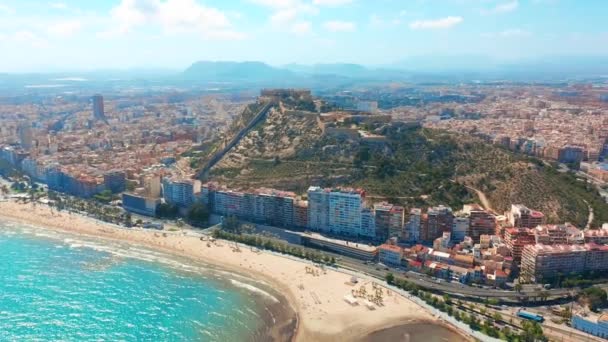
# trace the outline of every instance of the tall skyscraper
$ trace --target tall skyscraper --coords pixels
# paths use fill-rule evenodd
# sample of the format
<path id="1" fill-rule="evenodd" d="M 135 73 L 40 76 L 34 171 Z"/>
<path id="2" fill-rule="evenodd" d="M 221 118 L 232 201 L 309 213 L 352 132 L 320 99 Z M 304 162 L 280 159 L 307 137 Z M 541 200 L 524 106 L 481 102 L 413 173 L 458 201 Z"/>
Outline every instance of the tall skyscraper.
<path id="1" fill-rule="evenodd" d="M 19 142 L 22 147 L 27 150 L 29 150 L 33 145 L 33 134 L 32 129 L 30 124 L 26 123 L 23 123 L 18 126 L 18 128 Z"/>
<path id="2" fill-rule="evenodd" d="M 107 120 L 105 116 L 104 109 L 104 100 L 102 95 L 97 94 L 92 97 L 93 105 L 93 113 L 94 119 L 103 121 L 103 122 L 107 123 Z"/>
<path id="3" fill-rule="evenodd" d="M 419 242 L 421 235 L 420 229 L 421 231 L 421 223 L 422 213 L 421 209 L 417 208 L 412 208 L 407 222 L 405 228 L 405 240 L 411 242 Z"/>
<path id="4" fill-rule="evenodd" d="M 362 190 L 344 189 L 333 189 L 329 195 L 329 228 L 332 233 L 352 236 L 356 236 L 360 235 L 361 229 L 361 212 L 363 208 L 363 202 L 365 194 Z"/>
<path id="5" fill-rule="evenodd" d="M 329 191 L 317 186 L 311 186 L 308 190 L 308 200 L 309 204 L 308 211 L 308 224 L 311 230 L 325 232 L 329 231 Z"/>

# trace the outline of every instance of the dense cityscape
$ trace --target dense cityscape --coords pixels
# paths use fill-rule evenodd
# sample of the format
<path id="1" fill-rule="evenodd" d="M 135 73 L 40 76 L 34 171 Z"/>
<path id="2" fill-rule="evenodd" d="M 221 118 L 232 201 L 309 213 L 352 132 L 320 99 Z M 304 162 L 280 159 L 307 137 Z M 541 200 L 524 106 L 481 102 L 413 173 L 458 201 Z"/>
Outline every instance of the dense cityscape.
<path id="1" fill-rule="evenodd" d="M 0 333 L 0 341 L 41 341 L 460 342 L 599 342 L 608 340 L 608 41 L 606 1 L 522 0 L 365 1 L 361 0 L 78 0 L 34 1 L 0 0 Z"/>
<path id="2" fill-rule="evenodd" d="M 3 112 L 14 114 L 3 120 L 1 128 L 3 146 L 0 150 L 4 173 L 12 180 L 11 189 L 20 191 L 38 183 L 55 192 L 114 205 L 145 219 L 144 227 L 163 229 L 157 218 L 189 217 L 194 208 L 202 209 L 204 222 L 190 222 L 197 225 L 218 222 L 224 226 L 234 218 L 255 225 L 258 234 L 270 235 L 299 245 L 331 252 L 365 263 L 375 262 L 390 270 L 405 270 L 460 284 L 520 290 L 524 284 L 539 284 L 545 290 L 585 277 L 597 277 L 608 269 L 608 223 L 597 229 L 577 227 L 570 223 L 548 224 L 542 212 L 513 202 L 509 211 L 499 213 L 476 202 L 457 208 L 441 205 L 425 207 L 406 207 L 366 196 L 366 190 L 343 187 L 325 188 L 311 184 L 305 193 L 266 188 L 233 189 L 227 184 L 197 179 L 198 169 L 204 165 L 196 160 L 206 145 L 220 143 L 230 149 L 225 136 L 230 130 L 225 120 L 244 110 L 248 101 L 212 94 L 201 99 L 173 100 L 158 96 L 143 102 L 119 99 L 107 101 L 102 95 L 93 95 L 90 100 L 76 104 L 59 98 L 43 107 L 4 106 Z M 386 137 L 368 125 L 392 125 L 400 121 L 463 133 L 472 133 L 483 140 L 518 152 L 584 169 L 589 177 L 604 178 L 592 170 L 602 170 L 606 132 L 602 116 L 605 106 L 600 102 L 586 101 L 574 108 L 566 101 L 535 100 L 531 101 L 495 102 L 492 108 L 482 107 L 483 102 L 450 108 L 446 105 L 429 105 L 426 116 L 410 117 L 395 114 L 399 109 L 387 111 L 378 108 L 378 101 L 356 100 L 353 94 L 316 99 L 337 109 L 328 113 L 302 112 L 289 114 L 316 116 L 323 135 L 360 141 L 371 146 L 385 146 Z M 309 90 L 263 90 L 258 101 L 283 104 L 286 97 L 313 100 Z M 590 324 L 586 313 L 573 313 L 572 321 L 576 326 Z M 10 172 L 11 168 L 29 177 L 25 185 Z M 67 113 L 60 118 L 45 113 L 57 110 Z M 564 90 L 552 96 L 580 97 L 582 93 L 563 95 Z M 518 107 L 517 117 L 510 117 L 508 108 Z M 483 113 L 474 119 L 466 119 L 467 113 Z M 134 225 L 130 215 L 125 225 Z"/>

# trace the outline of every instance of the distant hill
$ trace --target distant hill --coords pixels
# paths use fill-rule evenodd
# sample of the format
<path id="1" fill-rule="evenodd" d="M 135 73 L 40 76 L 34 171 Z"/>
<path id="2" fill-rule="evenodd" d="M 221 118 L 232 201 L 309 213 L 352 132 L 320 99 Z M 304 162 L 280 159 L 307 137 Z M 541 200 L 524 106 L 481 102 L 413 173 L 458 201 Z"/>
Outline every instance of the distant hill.
<path id="1" fill-rule="evenodd" d="M 457 76 L 464 75 L 468 78 L 485 79 L 501 79 L 519 81 L 531 81 L 558 80 L 563 78 L 596 77 L 608 74 L 608 56 L 542 56 L 537 58 L 512 61 L 499 60 L 488 56 L 480 55 L 456 55 L 450 56 L 431 55 L 427 56 L 411 56 L 403 59 L 389 66 L 391 68 L 402 70 L 418 74 L 421 76 L 438 75 L 451 79 Z"/>
<path id="2" fill-rule="evenodd" d="M 341 82 L 356 80 L 392 80 L 405 77 L 406 73 L 400 70 L 392 69 L 375 69 L 356 64 L 343 63 L 307 65 L 297 64 L 289 64 L 282 67 L 276 67 L 260 62 L 222 62 L 200 61 L 193 64 L 182 73 L 183 79 L 212 82 L 226 82 L 245 81 L 251 83 L 261 83 L 265 86 L 275 86 L 280 85 L 298 87 L 314 87 L 319 84 L 333 84 Z"/>
<path id="3" fill-rule="evenodd" d="M 296 76 L 293 72 L 284 69 L 276 68 L 261 62 L 222 62 L 200 61 L 195 63 L 185 70 L 183 74 L 186 78 L 207 81 L 223 82 L 224 81 L 260 81 L 275 80 L 287 78 L 292 78 Z"/>
<path id="4" fill-rule="evenodd" d="M 334 63 L 332 64 L 316 64 L 312 65 L 290 64 L 285 66 L 285 68 L 294 72 L 315 75 L 335 75 L 351 77 L 356 77 L 364 75 L 368 76 L 374 71 L 364 66 L 358 64 L 340 63 Z"/>

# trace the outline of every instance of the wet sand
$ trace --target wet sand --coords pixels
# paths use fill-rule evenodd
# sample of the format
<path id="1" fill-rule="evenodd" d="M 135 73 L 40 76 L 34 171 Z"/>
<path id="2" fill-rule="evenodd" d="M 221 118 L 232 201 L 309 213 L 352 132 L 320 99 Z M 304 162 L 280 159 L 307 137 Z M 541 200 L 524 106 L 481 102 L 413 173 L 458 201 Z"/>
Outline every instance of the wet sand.
<path id="1" fill-rule="evenodd" d="M 471 341 L 452 329 L 440 324 L 422 322 L 418 323 L 405 324 L 376 331 L 361 339 L 357 342 L 377 342 L 381 341 L 402 342 L 464 342 Z"/>

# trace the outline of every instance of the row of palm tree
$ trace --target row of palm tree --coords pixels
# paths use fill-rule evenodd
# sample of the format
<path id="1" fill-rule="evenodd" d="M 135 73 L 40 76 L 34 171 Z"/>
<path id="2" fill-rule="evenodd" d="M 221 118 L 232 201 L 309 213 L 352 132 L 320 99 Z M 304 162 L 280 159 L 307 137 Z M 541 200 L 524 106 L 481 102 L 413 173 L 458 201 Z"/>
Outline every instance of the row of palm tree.
<path id="1" fill-rule="evenodd" d="M 65 210 L 69 213 L 83 213 L 101 221 L 117 224 L 123 224 L 127 226 L 132 226 L 132 218 L 130 213 L 124 211 L 117 207 L 105 205 L 97 201 L 89 199 L 84 199 L 68 196 L 60 196 L 53 192 L 49 192 L 49 195 L 51 210 L 55 209 L 58 213 Z"/>

